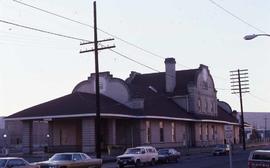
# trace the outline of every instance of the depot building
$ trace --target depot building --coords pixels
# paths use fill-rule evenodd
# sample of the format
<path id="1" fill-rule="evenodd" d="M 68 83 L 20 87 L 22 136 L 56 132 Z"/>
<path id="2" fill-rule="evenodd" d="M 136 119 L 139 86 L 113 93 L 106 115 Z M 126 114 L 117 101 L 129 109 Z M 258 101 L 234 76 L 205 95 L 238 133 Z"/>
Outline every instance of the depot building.
<path id="1" fill-rule="evenodd" d="M 233 143 L 239 143 L 239 127 L 238 120 L 228 103 L 217 100 L 217 93 L 213 79 L 207 66 L 201 65 L 196 69 L 180 70 L 178 71 L 174 68 L 176 63 L 174 58 L 167 58 L 165 61 L 165 72 L 144 74 L 132 72 L 126 80 L 113 77 L 109 72 L 103 72 L 99 74 L 100 80 L 101 141 L 102 150 L 115 146 L 124 148 L 133 146 L 144 145 L 151 145 L 158 148 L 165 147 L 183 147 L 187 146 L 191 147 L 206 146 L 229 142 L 225 138 L 224 126 L 231 125 L 232 129 L 232 135 L 229 141 Z M 23 110 L 6 117 L 7 124 L 10 123 L 10 130 L 15 127 L 13 123 L 20 123 L 20 129 L 14 129 L 18 136 L 12 136 L 21 140 L 15 146 L 23 152 L 28 153 L 37 150 L 42 143 L 50 152 L 80 151 L 90 153 L 95 151 L 95 125 L 96 107 L 95 74 L 91 74 L 89 78 L 81 82 L 76 85 L 71 93 L 58 98 Z M 17 140 L 10 140 L 13 142 L 18 142 Z"/>

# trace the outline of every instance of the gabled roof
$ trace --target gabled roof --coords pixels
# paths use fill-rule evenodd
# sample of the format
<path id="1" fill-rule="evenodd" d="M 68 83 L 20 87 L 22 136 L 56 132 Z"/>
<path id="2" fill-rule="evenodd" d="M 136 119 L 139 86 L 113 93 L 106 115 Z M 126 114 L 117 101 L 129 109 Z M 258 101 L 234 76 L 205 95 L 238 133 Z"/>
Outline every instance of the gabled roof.
<path id="1" fill-rule="evenodd" d="M 158 116 L 163 117 L 180 118 L 184 120 L 188 120 L 193 119 L 193 116 L 184 109 L 180 107 L 170 98 L 169 98 L 165 95 L 163 95 L 155 93 L 148 89 L 145 93 L 144 102 L 144 110 L 143 114 L 146 116 Z"/>
<path id="2" fill-rule="evenodd" d="M 236 117 L 233 116 L 232 113 L 226 111 L 222 108 L 219 105 L 218 107 L 218 115 L 216 116 L 203 115 L 199 114 L 194 114 L 194 118 L 204 120 L 211 120 L 224 121 L 234 123 L 239 123 Z"/>
<path id="3" fill-rule="evenodd" d="M 76 92 L 71 94 L 37 105 L 29 108 L 16 113 L 7 117 L 7 118 L 20 118 L 37 117 L 60 116 L 74 116 L 91 115 L 95 115 L 96 111 L 96 98 L 95 94 L 84 93 Z M 105 96 L 100 95 L 100 102 L 101 110 L 100 108 L 101 113 L 106 114 L 110 114 L 110 113 L 122 115 L 141 115 L 142 111 L 138 110 L 133 110 Z"/>
<path id="4" fill-rule="evenodd" d="M 156 95 L 150 91 L 147 94 L 145 101 L 144 109 L 140 110 L 134 109 L 129 108 L 105 96 L 101 95 L 100 99 L 101 109 L 101 116 L 108 117 L 140 118 L 171 119 L 175 120 L 192 121 L 201 121 L 238 123 L 238 121 L 231 115 L 219 107 L 218 110 L 218 116 L 214 117 L 186 112 L 186 111 L 175 104 L 172 99 L 165 97 L 167 96 Z M 95 102 L 96 98 L 95 94 L 85 93 L 76 92 L 35 106 L 34 106 L 16 113 L 5 118 L 8 119 L 15 119 L 19 120 L 36 119 L 60 118 L 73 117 L 78 117 L 95 116 L 96 110 L 96 106 Z"/>
<path id="5" fill-rule="evenodd" d="M 96 112 L 96 98 L 95 94 L 76 92 L 73 93 L 41 104 L 40 104 L 18 112 L 5 118 L 8 119 L 16 118 L 19 119 L 35 119 L 52 118 L 75 117 L 91 116 L 95 116 Z M 152 95 L 154 93 L 149 92 L 148 96 L 151 96 L 151 99 L 145 99 L 144 109 L 133 109 L 129 108 L 124 105 L 119 103 L 112 99 L 103 95 L 100 95 L 101 116 L 123 117 L 140 118 L 144 118 L 151 117 L 149 118 L 158 117 L 162 117 L 177 118 L 185 120 L 192 119 L 192 116 L 190 115 L 184 110 L 180 108 L 171 100 L 164 96 L 160 96 Z"/>
<path id="6" fill-rule="evenodd" d="M 129 82 L 129 86 L 132 92 L 134 97 L 144 97 L 147 91 L 149 86 L 151 86 L 161 93 L 166 94 L 165 89 L 165 72 L 160 72 L 160 73 L 140 74 L 136 74 L 134 78 Z M 195 83 L 196 77 L 197 72 L 198 74 L 199 69 L 192 69 L 188 70 L 176 71 L 176 86 L 175 90 L 173 94 L 176 95 L 184 95 L 188 94 L 188 85 L 191 84 Z"/>

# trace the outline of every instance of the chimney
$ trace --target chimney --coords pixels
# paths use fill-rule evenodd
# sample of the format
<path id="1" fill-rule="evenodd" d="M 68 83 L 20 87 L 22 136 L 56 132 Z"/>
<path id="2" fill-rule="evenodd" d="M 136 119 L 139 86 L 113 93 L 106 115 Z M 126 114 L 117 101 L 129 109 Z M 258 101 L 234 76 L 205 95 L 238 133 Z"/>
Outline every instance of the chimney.
<path id="1" fill-rule="evenodd" d="M 176 75 L 175 66 L 176 62 L 174 58 L 166 58 L 165 61 L 165 78 L 166 88 L 166 92 L 171 93 L 174 91 L 176 84 Z"/>

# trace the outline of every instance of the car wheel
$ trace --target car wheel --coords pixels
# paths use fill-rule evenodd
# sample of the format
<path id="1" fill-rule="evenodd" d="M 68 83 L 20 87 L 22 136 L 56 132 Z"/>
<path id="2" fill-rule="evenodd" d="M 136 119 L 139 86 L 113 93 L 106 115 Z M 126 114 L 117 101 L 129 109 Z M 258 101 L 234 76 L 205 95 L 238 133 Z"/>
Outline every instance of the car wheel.
<path id="1" fill-rule="evenodd" d="M 119 168 L 124 168 L 124 165 L 120 164 L 119 163 Z"/>
<path id="2" fill-rule="evenodd" d="M 141 164 L 140 160 L 136 160 L 135 167 L 137 168 L 141 166 Z"/>
<path id="3" fill-rule="evenodd" d="M 180 157 L 176 157 L 175 161 L 177 164 L 180 160 Z"/>
<path id="4" fill-rule="evenodd" d="M 151 161 L 151 165 L 154 166 L 156 161 L 155 161 L 154 157 Z"/>

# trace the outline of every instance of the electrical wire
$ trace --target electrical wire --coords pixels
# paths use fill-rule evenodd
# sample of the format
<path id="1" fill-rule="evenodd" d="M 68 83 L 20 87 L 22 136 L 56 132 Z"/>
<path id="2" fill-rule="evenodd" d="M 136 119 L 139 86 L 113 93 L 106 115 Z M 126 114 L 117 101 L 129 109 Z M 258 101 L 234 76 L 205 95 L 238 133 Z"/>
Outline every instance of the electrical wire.
<path id="1" fill-rule="evenodd" d="M 2 20 L 0 20 L 0 22 L 7 24 L 8 24 L 19 27 L 31 30 L 40 32 L 49 34 L 57 36 L 66 38 L 76 40 L 85 41 L 89 41 L 89 40 L 78 38 L 70 36 L 60 34 L 47 31 L 31 27 L 22 25 L 20 24 L 15 23 Z M 140 65 L 157 72 L 161 72 L 149 66 L 139 62 L 123 54 L 122 54 L 119 52 L 111 49 L 111 51 L 127 59 Z"/>
<path id="2" fill-rule="evenodd" d="M 89 41 L 89 40 L 78 38 L 70 36 L 60 34 L 47 31 L 31 27 L 22 25 L 15 23 L 2 20 L 0 20 L 0 22 L 8 24 L 15 26 L 20 27 L 27 29 L 36 31 L 49 34 L 70 39 L 84 41 Z M 120 56 L 125 58 L 140 65 L 152 70 L 156 72 L 160 72 L 160 71 L 147 65 L 137 61 L 119 52 L 112 49 L 109 49 L 113 52 L 119 55 Z"/>
<path id="3" fill-rule="evenodd" d="M 221 9 L 225 12 L 233 17 L 239 21 L 243 23 L 256 30 L 257 31 L 262 32 L 260 33 L 264 33 L 266 32 L 254 26 L 238 16 L 228 10 L 213 0 L 208 0 L 217 7 Z"/>
<path id="4" fill-rule="evenodd" d="M 249 92 L 248 94 L 254 98 L 262 102 L 267 103 L 268 103 L 269 105 L 270 101 L 266 100 L 255 95 Z"/>
<path id="5" fill-rule="evenodd" d="M 41 8 L 16 0 L 12 0 L 15 2 L 22 5 L 29 7 L 33 9 L 38 10 L 51 15 L 64 19 L 70 21 L 74 23 L 78 23 L 78 24 L 92 28 L 95 28 L 89 24 L 78 21 L 64 16 L 58 14 Z M 161 59 L 163 60 L 166 58 L 160 55 L 145 49 L 137 45 L 115 35 L 99 28 L 97 28 L 99 31 L 123 42 L 140 50 L 151 55 Z M 177 65 L 187 68 L 191 69 L 191 67 L 181 64 L 176 62 L 176 66 Z M 221 76 L 212 75 L 215 77 L 223 80 L 227 80 L 223 77 L 219 77 Z M 150 68 L 150 69 L 154 70 L 151 68 Z M 140 62 L 139 64 L 141 64 Z"/>
<path id="6" fill-rule="evenodd" d="M 51 15 L 67 20 L 85 26 L 92 28 L 95 28 L 89 24 L 85 23 L 72 19 L 69 18 L 49 11 L 32 5 L 16 0 L 12 0 L 15 2 L 25 6 L 29 7 L 33 9 L 38 10 Z M 161 59 L 163 60 L 166 58 L 162 56 L 153 52 L 143 48 L 137 45 L 115 35 L 99 28 L 96 29 L 103 33 L 108 35 L 125 43 L 138 49 L 144 52 Z M 191 68 L 187 66 L 182 64 L 176 63 L 178 65 L 187 68 Z"/>
<path id="7" fill-rule="evenodd" d="M 0 20 L 0 22 L 8 24 L 15 26 L 20 27 L 31 30 L 40 32 L 49 34 L 70 39 L 84 41 L 89 41 L 89 40 L 78 38 L 70 36 L 60 34 L 47 31 L 31 27 L 22 25 L 20 24 L 15 23 L 2 20 Z M 109 49 L 113 52 L 120 56 L 129 60 L 138 64 L 147 68 L 156 72 L 160 72 L 160 71 L 147 65 L 137 61 L 127 56 L 126 55 L 112 49 Z M 227 90 L 229 89 L 225 89 L 219 88 L 219 90 Z M 171 75 L 170 77 L 172 77 Z"/>
<path id="8" fill-rule="evenodd" d="M 78 38 L 66 35 L 61 34 L 48 31 L 35 28 L 19 24 L 3 20 L 0 20 L 0 22 L 11 25 L 27 29 L 36 31 L 44 33 L 53 35 L 66 38 L 75 40 L 84 41 L 90 41 L 85 39 L 79 38 Z"/>

